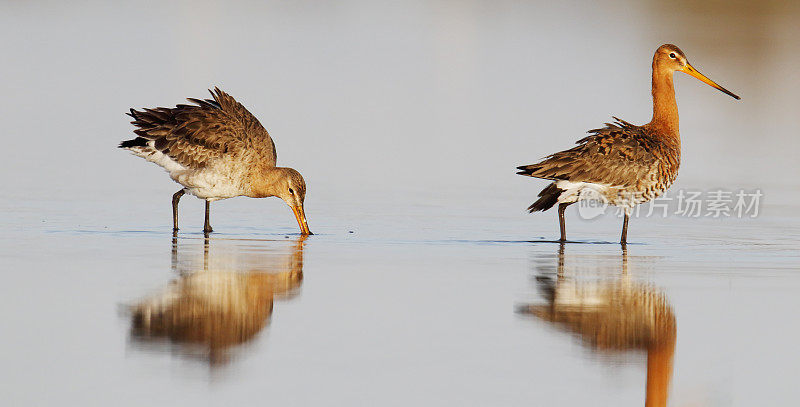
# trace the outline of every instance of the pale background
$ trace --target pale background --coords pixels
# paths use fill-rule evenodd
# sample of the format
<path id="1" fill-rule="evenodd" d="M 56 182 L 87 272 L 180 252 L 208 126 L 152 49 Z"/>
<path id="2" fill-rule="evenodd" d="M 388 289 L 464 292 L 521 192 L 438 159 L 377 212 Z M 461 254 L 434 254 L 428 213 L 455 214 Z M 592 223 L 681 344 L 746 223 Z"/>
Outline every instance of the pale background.
<path id="1" fill-rule="evenodd" d="M 742 97 L 738 102 L 686 75 L 675 74 L 683 147 L 681 171 L 673 189 L 762 189 L 764 196 L 758 219 L 634 219 L 629 234 L 632 269 L 667 292 L 678 317 L 678 346 L 672 398 L 674 405 L 794 405 L 800 357 L 795 344 L 800 226 L 797 211 L 800 135 L 800 3 L 778 1 L 646 2 L 630 1 L 573 3 L 504 1 L 429 2 L 4 2 L 0 3 L 2 158 L 0 162 L 0 266 L 5 283 L 0 284 L 0 394 L 9 405 L 275 404 L 294 405 L 642 405 L 643 360 L 608 364 L 561 333 L 513 314 L 515 303 L 540 301 L 532 278 L 539 257 L 553 261 L 557 246 L 518 242 L 557 237 L 555 213 L 528 215 L 524 210 L 546 183 L 514 175 L 514 168 L 566 147 L 614 115 L 637 124 L 650 120 L 650 61 L 658 44 L 676 43 L 700 71 Z M 309 185 L 306 209 L 314 236 L 306 244 L 303 292 L 288 302 L 277 302 L 271 325 L 223 371 L 170 355 L 132 349 L 127 343 L 129 321 L 117 309 L 158 289 L 176 277 L 170 267 L 170 197 L 178 188 L 159 168 L 114 147 L 132 134 L 126 109 L 179 104 L 186 97 L 205 97 L 213 85 L 228 91 L 260 119 L 276 141 L 279 164 L 298 168 Z M 240 198 L 213 204 L 212 219 L 218 238 L 283 239 L 297 230 L 289 210 L 279 201 Z M 614 216 L 583 222 L 571 211 L 567 224 L 571 239 L 614 243 L 621 225 Z M 180 208 L 187 257 L 201 254 L 202 203 L 186 196 Z M 605 270 L 619 265 L 618 245 L 568 245 L 566 253 Z M 242 249 L 234 242 L 212 242 L 212 248 L 235 258 Z"/>

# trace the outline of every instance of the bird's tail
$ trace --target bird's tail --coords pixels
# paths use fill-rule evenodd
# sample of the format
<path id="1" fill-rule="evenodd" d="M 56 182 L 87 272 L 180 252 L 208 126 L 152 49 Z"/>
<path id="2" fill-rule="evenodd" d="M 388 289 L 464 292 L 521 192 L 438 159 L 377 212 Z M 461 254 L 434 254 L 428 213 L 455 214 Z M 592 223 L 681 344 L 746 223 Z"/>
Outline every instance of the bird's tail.
<path id="1" fill-rule="evenodd" d="M 148 147 L 148 140 L 142 137 L 136 137 L 136 138 L 128 140 L 123 141 L 119 144 L 118 148 L 122 148 L 124 149 L 138 147 Z"/>
<path id="2" fill-rule="evenodd" d="M 557 187 L 556 183 L 552 183 L 542 190 L 538 195 L 540 198 L 527 208 L 529 212 L 544 211 L 549 209 L 555 205 L 558 201 L 559 196 L 566 190 Z"/>

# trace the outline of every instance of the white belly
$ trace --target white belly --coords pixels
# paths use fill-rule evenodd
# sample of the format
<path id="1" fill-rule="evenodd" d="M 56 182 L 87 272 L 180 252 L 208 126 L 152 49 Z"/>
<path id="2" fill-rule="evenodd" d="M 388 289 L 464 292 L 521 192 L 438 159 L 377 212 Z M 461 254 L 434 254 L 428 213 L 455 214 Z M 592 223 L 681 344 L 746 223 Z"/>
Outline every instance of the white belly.
<path id="1" fill-rule="evenodd" d="M 141 147 L 136 147 L 128 149 L 135 154 L 157 164 L 166 170 L 172 179 L 186 188 L 187 192 L 199 198 L 212 201 L 240 196 L 244 193 L 241 186 L 240 177 L 236 177 L 226 166 L 231 164 L 226 161 L 198 169 L 188 168 L 173 160 L 167 155 L 154 148 L 153 141 L 149 141 L 149 148 Z"/>
<path id="2" fill-rule="evenodd" d="M 626 209 L 630 209 L 639 204 L 649 201 L 661 195 L 662 190 L 648 190 L 641 192 L 634 189 L 621 186 L 583 182 L 575 182 L 562 180 L 555 183 L 557 187 L 565 191 L 559 195 L 558 203 L 572 203 L 583 200 L 594 200 Z"/>
<path id="3" fill-rule="evenodd" d="M 560 189 L 565 190 L 559 195 L 558 202 L 561 203 L 573 203 L 582 200 L 605 200 L 606 194 L 610 191 L 611 187 L 607 185 L 584 182 L 575 182 L 563 180 L 556 182 L 556 186 Z"/>
<path id="4" fill-rule="evenodd" d="M 230 198 L 242 195 L 241 189 L 238 183 L 233 180 L 229 177 L 221 174 L 213 169 L 204 169 L 200 170 L 188 170 L 169 172 L 172 179 L 185 187 L 189 193 L 199 198 L 211 201 Z"/>

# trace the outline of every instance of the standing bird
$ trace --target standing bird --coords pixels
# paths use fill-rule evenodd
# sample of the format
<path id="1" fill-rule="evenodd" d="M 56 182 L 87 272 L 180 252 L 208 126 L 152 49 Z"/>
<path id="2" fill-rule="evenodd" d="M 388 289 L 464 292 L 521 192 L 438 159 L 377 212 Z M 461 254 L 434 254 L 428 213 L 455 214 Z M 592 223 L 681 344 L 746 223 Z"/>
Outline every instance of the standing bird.
<path id="1" fill-rule="evenodd" d="M 129 114 L 134 120 L 136 138 L 122 142 L 119 146 L 164 168 L 173 180 L 183 186 L 172 198 L 174 232 L 178 230 L 178 201 L 187 192 L 206 201 L 204 233 L 213 232 L 209 220 L 210 202 L 238 196 L 257 198 L 276 196 L 288 204 L 293 211 L 303 235 L 311 234 L 306 219 L 303 205 L 306 192 L 306 184 L 300 173 L 292 168 L 276 166 L 276 152 L 274 143 L 267 131 L 249 111 L 232 97 L 218 88 L 211 92 L 212 98 L 204 100 L 189 98 L 195 105 L 180 104 L 173 108 L 161 107 L 139 111 L 131 109 Z"/>
<path id="2" fill-rule="evenodd" d="M 583 199 L 599 199 L 624 209 L 624 215 L 621 243 L 626 243 L 629 216 L 634 206 L 651 200 L 662 194 L 676 179 L 680 161 L 680 142 L 678 113 L 673 84 L 673 72 L 678 71 L 686 73 L 727 94 L 738 100 L 740 98 L 700 73 L 688 63 L 686 56 L 676 45 L 664 44 L 657 49 L 653 57 L 652 74 L 653 118 L 648 124 L 637 126 L 615 117 L 615 124 L 606 123 L 606 127 L 589 131 L 590 135 L 578 141 L 576 147 L 547 156 L 539 163 L 517 167 L 518 174 L 554 181 L 538 194 L 540 198 L 527 209 L 531 212 L 548 210 L 557 203 L 560 227 L 560 241 L 566 241 L 564 210 L 571 204 Z"/>

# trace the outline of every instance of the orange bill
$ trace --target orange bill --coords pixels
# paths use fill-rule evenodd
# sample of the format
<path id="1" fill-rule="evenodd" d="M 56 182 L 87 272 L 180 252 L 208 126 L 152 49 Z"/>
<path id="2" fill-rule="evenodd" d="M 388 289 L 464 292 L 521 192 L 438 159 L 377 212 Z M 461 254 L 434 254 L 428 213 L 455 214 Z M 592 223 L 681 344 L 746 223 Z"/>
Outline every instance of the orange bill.
<path id="1" fill-rule="evenodd" d="M 740 97 L 729 91 L 702 74 L 687 62 L 686 66 L 680 70 L 690 75 L 713 87 L 734 98 L 738 100 L 740 99 Z"/>
<path id="2" fill-rule="evenodd" d="M 297 207 L 291 207 L 293 211 L 299 225 L 302 235 L 311 235 L 314 233 L 311 233 L 307 222 L 303 206 Z"/>

